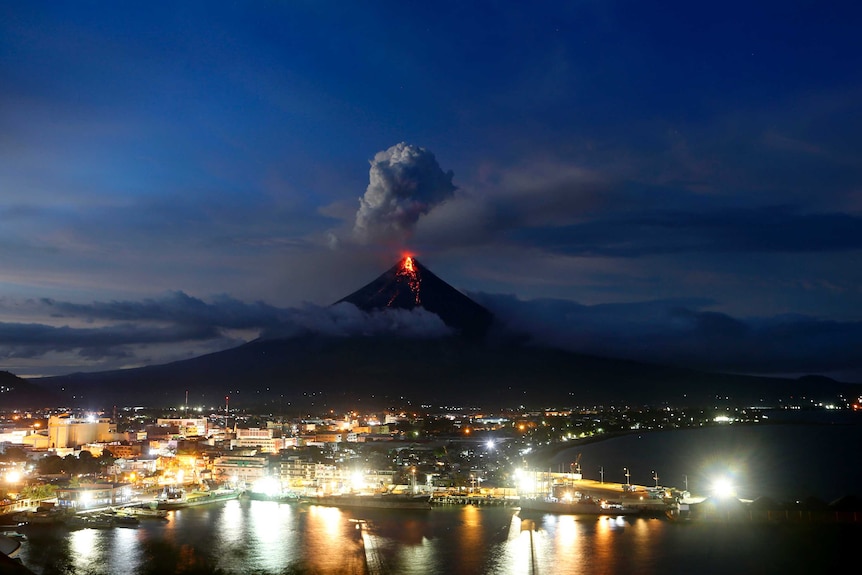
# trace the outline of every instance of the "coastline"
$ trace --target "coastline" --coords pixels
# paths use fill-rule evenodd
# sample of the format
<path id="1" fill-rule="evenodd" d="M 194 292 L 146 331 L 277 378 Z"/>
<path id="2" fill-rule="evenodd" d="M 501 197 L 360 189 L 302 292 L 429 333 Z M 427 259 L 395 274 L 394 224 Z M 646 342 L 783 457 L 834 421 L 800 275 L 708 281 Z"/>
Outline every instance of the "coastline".
<path id="1" fill-rule="evenodd" d="M 578 461 L 583 477 L 607 483 L 624 483 L 627 469 L 632 484 L 673 487 L 703 496 L 710 495 L 716 478 L 723 477 L 733 482 L 740 498 L 750 500 L 766 496 L 779 501 L 801 501 L 811 497 L 828 502 L 847 496 L 858 496 L 861 488 L 857 480 L 862 474 L 862 459 L 848 455 L 842 445 L 857 445 L 862 439 L 862 417 L 859 422 L 799 421 L 777 421 L 755 424 L 733 424 L 665 430 L 639 430 L 544 447 L 531 458 L 535 469 L 569 473 L 573 462 Z"/>

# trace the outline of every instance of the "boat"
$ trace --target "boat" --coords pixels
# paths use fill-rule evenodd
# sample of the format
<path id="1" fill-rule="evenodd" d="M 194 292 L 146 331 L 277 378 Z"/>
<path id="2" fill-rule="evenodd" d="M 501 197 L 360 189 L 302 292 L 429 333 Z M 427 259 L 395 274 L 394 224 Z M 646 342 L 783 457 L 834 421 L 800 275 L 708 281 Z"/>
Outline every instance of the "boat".
<path id="1" fill-rule="evenodd" d="M 0 552 L 10 558 L 15 558 L 18 554 L 22 545 L 21 541 L 17 538 L 9 537 L 5 535 L 0 535 Z"/>
<path id="2" fill-rule="evenodd" d="M 173 510 L 225 501 L 239 498 L 242 491 L 237 489 L 216 489 L 214 490 L 185 492 L 184 490 L 176 490 L 166 493 L 164 497 L 160 496 L 157 500 L 157 510 Z"/>
<path id="3" fill-rule="evenodd" d="M 9 530 L 4 531 L 0 531 L 0 536 L 3 536 L 23 541 L 27 539 L 26 535 L 17 531 Z"/>
<path id="4" fill-rule="evenodd" d="M 301 502 L 318 505 L 354 508 L 399 509 L 431 509 L 431 494 L 396 493 L 386 492 L 384 493 L 362 494 L 342 494 L 311 496 L 301 498 Z"/>
<path id="5" fill-rule="evenodd" d="M 167 510 L 157 508 L 157 502 L 153 502 L 153 507 L 146 506 L 136 507 L 124 507 L 122 513 L 130 515 L 138 518 L 167 519 L 168 514 Z"/>
<path id="6" fill-rule="evenodd" d="M 110 516 L 116 526 L 125 527 L 135 527 L 140 524 L 140 520 L 133 515 L 127 513 L 121 512 L 114 512 Z"/>
<path id="7" fill-rule="evenodd" d="M 41 509 L 34 511 L 27 511 L 15 514 L 12 518 L 14 521 L 31 526 L 46 526 L 46 527 L 63 525 L 64 521 L 68 517 L 68 513 L 64 511 L 55 509 Z"/>
<path id="8" fill-rule="evenodd" d="M 73 530 L 77 529 L 81 529 L 88 528 L 89 526 L 87 518 L 81 515 L 72 515 L 66 519 L 64 523 L 66 527 Z"/>
<path id="9" fill-rule="evenodd" d="M 251 500 L 270 501 L 275 501 L 281 503 L 289 503 L 298 502 L 300 499 L 298 495 L 293 492 L 271 493 L 267 493 L 251 490 L 249 490 L 244 492 L 243 496 Z"/>
<path id="10" fill-rule="evenodd" d="M 624 506 L 618 503 L 612 503 L 602 500 L 596 500 L 588 497 L 572 498 L 540 497 L 520 497 L 519 505 L 521 512 L 536 512 L 571 515 L 611 516 L 636 515 L 640 513 L 640 509 Z"/>

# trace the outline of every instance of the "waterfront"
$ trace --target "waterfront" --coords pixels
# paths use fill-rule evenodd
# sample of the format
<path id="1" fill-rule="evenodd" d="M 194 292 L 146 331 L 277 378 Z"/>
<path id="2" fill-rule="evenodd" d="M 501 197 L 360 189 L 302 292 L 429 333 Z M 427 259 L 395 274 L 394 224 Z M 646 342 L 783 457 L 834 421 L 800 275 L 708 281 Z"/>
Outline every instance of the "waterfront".
<path id="1" fill-rule="evenodd" d="M 45 529 L 29 532 L 20 556 L 24 565 L 41 575 L 76 575 L 202 573 L 274 575 L 291 574 L 359 575 L 369 573 L 365 558 L 374 557 L 374 574 L 457 575 L 583 574 L 659 573 L 663 574 L 744 572 L 785 573 L 835 572 L 862 536 L 861 525 L 676 523 L 660 519 L 575 517 L 538 514 L 525 524 L 513 507 L 442 506 L 427 510 L 361 510 L 242 499 L 168 512 L 168 521 L 142 520 L 138 528 L 88 529 Z M 744 456 L 746 473 L 737 475 L 739 479 L 756 479 L 762 475 L 755 464 L 770 465 L 769 474 L 789 480 L 804 476 L 812 488 L 824 494 L 839 487 L 828 481 L 833 476 L 856 472 L 859 462 L 844 446 L 855 445 L 862 428 L 855 426 L 780 426 L 735 429 L 725 428 L 636 435 L 583 446 L 582 463 L 629 455 L 632 444 L 649 448 L 636 453 L 639 465 L 652 461 L 659 467 L 694 453 Z M 830 470 L 829 474 L 805 476 L 806 464 Z M 356 527 L 357 518 L 365 522 L 365 538 Z M 808 442 L 822 442 L 814 453 Z M 565 462 L 570 454 L 562 452 L 557 455 Z M 681 469 L 693 461 L 677 461 Z M 737 446 L 728 452 L 721 445 Z"/>
<path id="2" fill-rule="evenodd" d="M 562 450 L 552 457 L 549 467 L 555 471 L 569 471 L 571 463 L 578 459 L 585 478 L 601 480 L 617 483 L 625 482 L 624 468 L 629 470 L 631 484 L 653 485 L 653 471 L 659 476 L 659 484 L 689 489 L 693 494 L 708 495 L 715 477 L 729 477 L 737 487 L 739 497 L 752 499 L 763 496 L 789 501 L 815 497 L 827 502 L 848 495 L 862 496 L 862 458 L 848 446 L 862 445 L 862 422 L 857 414 L 847 418 L 834 413 L 825 423 L 786 423 L 737 426 L 727 425 L 695 429 L 686 429 L 636 433 Z"/>
<path id="3" fill-rule="evenodd" d="M 84 530 L 69 532 L 44 531 L 29 538 L 21 556 L 23 563 L 41 575 L 66 574 L 104 575 L 119 573 L 146 575 L 174 573 L 303 574 L 361 575 L 369 572 L 365 563 L 366 550 L 375 554 L 377 573 L 412 575 L 471 575 L 665 573 L 723 573 L 730 569 L 739 572 L 778 573 L 830 572 L 862 533 L 857 525 L 678 524 L 658 519 L 634 518 L 589 518 L 547 515 L 536 518 L 533 525 L 522 520 L 514 510 L 496 507 L 480 508 L 471 506 L 416 512 L 381 510 L 360 513 L 333 508 L 260 501 L 234 500 L 207 507 L 173 511 L 167 524 L 144 523 L 136 529 Z M 366 521 L 367 535 L 364 542 L 352 518 Z"/>

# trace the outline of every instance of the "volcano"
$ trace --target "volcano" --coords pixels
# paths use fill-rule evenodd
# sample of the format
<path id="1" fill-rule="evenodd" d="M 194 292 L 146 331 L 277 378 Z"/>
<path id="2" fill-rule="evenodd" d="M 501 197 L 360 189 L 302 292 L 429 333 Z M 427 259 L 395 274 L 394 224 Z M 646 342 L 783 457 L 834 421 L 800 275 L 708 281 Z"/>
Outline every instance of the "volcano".
<path id="1" fill-rule="evenodd" d="M 375 280 L 335 303 L 348 302 L 368 312 L 389 308 L 411 309 L 422 308 L 440 318 L 455 334 L 431 338 L 407 337 L 399 333 L 345 336 L 307 331 L 284 337 L 260 338 L 231 349 L 160 365 L 23 380 L 0 371 L 0 394 L 23 405 L 43 406 L 70 405 L 102 410 L 117 405 L 175 405 L 184 398 L 200 405 L 219 405 L 228 394 L 232 404 L 270 409 L 367 408 L 371 409 L 401 405 L 474 405 L 488 408 L 532 405 L 539 409 L 549 405 L 650 404 L 683 400 L 690 405 L 711 405 L 716 397 L 732 398 L 739 405 L 778 404 L 790 397 L 806 397 L 827 403 L 838 397 L 858 397 L 858 384 L 806 379 L 798 380 L 712 373 L 581 354 L 537 345 L 499 325 L 490 311 L 446 283 L 412 257 L 405 257 Z"/>
<path id="2" fill-rule="evenodd" d="M 371 311 L 389 308 L 412 309 L 420 307 L 439 316 L 443 322 L 457 333 L 469 338 L 484 338 L 493 321 L 492 313 L 438 277 L 413 257 L 407 255 L 387 271 L 370 283 L 335 303 L 348 302 L 365 311 Z"/>

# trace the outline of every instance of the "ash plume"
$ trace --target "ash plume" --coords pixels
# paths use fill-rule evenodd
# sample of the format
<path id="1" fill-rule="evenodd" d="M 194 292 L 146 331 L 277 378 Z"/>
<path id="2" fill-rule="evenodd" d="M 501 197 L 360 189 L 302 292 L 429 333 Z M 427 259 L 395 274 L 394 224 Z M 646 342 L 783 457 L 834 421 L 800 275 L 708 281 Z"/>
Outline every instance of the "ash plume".
<path id="1" fill-rule="evenodd" d="M 410 236 L 419 218 L 453 195 L 456 188 L 452 183 L 453 173 L 442 171 L 433 153 L 420 147 L 402 142 L 378 153 L 371 162 L 369 181 L 365 194 L 360 199 L 360 206 L 356 214 L 354 234 L 363 244 L 371 241 L 405 240 Z"/>

